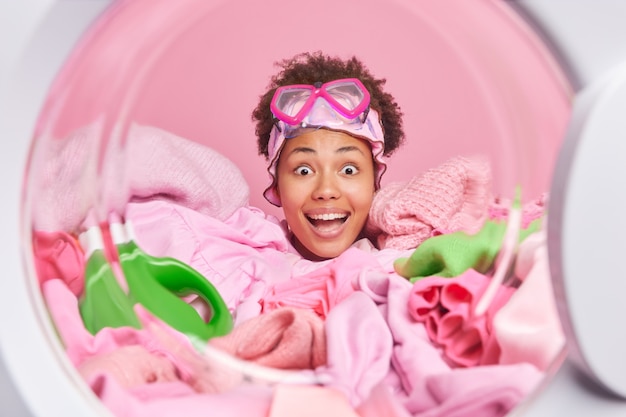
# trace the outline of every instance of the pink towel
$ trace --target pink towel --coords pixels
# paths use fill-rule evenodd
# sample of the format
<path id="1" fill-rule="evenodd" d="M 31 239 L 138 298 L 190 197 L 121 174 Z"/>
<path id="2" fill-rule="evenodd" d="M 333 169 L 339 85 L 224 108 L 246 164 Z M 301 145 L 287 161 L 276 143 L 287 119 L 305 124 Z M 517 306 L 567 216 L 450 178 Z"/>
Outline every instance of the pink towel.
<path id="1" fill-rule="evenodd" d="M 462 230 L 473 233 L 479 229 L 487 214 L 487 208 L 491 198 L 491 171 L 487 160 L 455 157 L 435 168 L 429 170 L 422 175 L 416 176 L 406 183 L 392 183 L 381 188 L 374 198 L 366 231 L 376 238 L 379 248 L 411 249 L 416 247 L 436 231 L 452 232 Z"/>
<path id="2" fill-rule="evenodd" d="M 501 286 L 492 303 L 484 315 L 477 316 L 473 313 L 477 303 L 489 284 L 490 278 L 471 269 L 456 278 L 428 277 L 415 282 L 408 301 L 409 314 L 417 321 L 424 322 L 430 339 L 438 345 L 443 347 L 446 359 L 456 366 L 472 366 L 498 363 L 500 351 L 492 331 L 492 322 L 494 314 L 505 304 L 514 292 L 514 288 Z"/>
<path id="3" fill-rule="evenodd" d="M 96 206 L 103 216 L 114 210 L 123 215 L 126 202 L 153 199 L 166 199 L 221 220 L 227 218 L 238 208 L 248 204 L 249 188 L 241 172 L 234 163 L 211 148 L 154 127 L 133 125 L 129 130 L 123 151 L 110 146 L 103 151 L 100 147 L 101 138 L 97 126 L 90 126 L 64 139 L 49 141 L 45 160 L 37 161 L 41 167 L 40 171 L 34 170 L 33 187 L 36 191 L 33 207 L 33 220 L 35 229 L 47 231 L 64 231 L 76 234 L 90 212 Z M 103 159 L 102 172 L 97 171 L 99 157 Z"/>
<path id="4" fill-rule="evenodd" d="M 242 359 L 255 362 L 261 365 L 285 369 L 314 369 L 326 363 L 326 344 L 323 320 L 316 314 L 308 310 L 291 308 L 281 308 L 251 319 L 238 326 L 228 335 L 210 340 L 210 344 Z"/>

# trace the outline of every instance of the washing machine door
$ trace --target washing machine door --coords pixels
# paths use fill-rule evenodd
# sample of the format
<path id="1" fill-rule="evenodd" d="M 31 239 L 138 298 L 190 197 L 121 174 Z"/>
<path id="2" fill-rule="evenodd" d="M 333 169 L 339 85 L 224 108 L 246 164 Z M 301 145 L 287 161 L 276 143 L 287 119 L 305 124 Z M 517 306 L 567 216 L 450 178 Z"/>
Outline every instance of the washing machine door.
<path id="1" fill-rule="evenodd" d="M 626 177 L 626 119 L 622 116 L 626 103 L 626 66 L 621 66 L 582 90 L 577 96 L 570 128 L 562 149 L 554 176 L 550 205 L 548 243 L 554 288 L 562 324 L 568 341 L 569 361 L 559 370 L 555 379 L 536 401 L 530 403 L 527 412 L 531 416 L 574 415 L 622 416 L 626 411 L 626 362 L 623 356 L 626 345 L 626 331 L 623 324 L 626 308 L 623 298 L 626 286 L 621 269 L 624 245 L 622 236 L 626 230 L 626 221 L 623 215 L 626 204 L 624 181 Z"/>
<path id="2" fill-rule="evenodd" d="M 626 102 L 626 65 L 622 65 L 603 78 L 586 87 L 578 96 L 569 133 L 562 150 L 554 179 L 551 206 L 549 244 L 555 290 L 561 301 L 561 317 L 570 341 L 569 345 L 575 362 L 598 383 L 614 394 L 626 398 L 626 361 L 623 356 L 626 345 L 626 331 L 624 327 L 626 282 L 621 266 L 624 249 L 623 235 L 626 231 L 626 219 L 624 212 L 626 205 L 626 120 L 624 113 Z"/>
<path id="3" fill-rule="evenodd" d="M 109 1 L 58 2 L 53 0 L 28 0 L 18 2 L 0 1 L 0 143 L 0 182 L 4 200 L 0 208 L 0 229 L 4 238 L 0 241 L 1 258 L 3 265 L 0 287 L 0 415 L 15 417 L 76 416 L 109 416 L 108 411 L 88 392 L 62 352 L 49 348 L 54 345 L 49 337 L 56 337 L 45 318 L 45 307 L 37 302 L 38 295 L 32 292 L 37 286 L 27 278 L 33 273 L 23 261 L 25 233 L 20 223 L 24 168 L 28 157 L 33 128 L 49 86 L 77 41 L 90 24 L 109 5 Z"/>
<path id="4" fill-rule="evenodd" d="M 621 40 L 626 39 L 626 30 L 622 23 L 626 13 L 626 5 L 622 2 L 611 1 L 591 2 L 519 1 L 518 5 L 554 49 L 577 89 L 571 121 L 558 160 L 551 189 L 548 243 L 552 277 L 560 315 L 568 342 L 569 360 L 561 369 L 553 382 L 529 408 L 528 414 L 533 416 L 554 415 L 598 415 L 617 416 L 626 414 L 626 362 L 623 355 L 626 344 L 626 331 L 622 322 L 626 312 L 624 297 L 626 283 L 622 269 L 626 223 L 623 213 L 626 206 L 626 120 L 624 113 L 626 102 L 626 47 Z"/>

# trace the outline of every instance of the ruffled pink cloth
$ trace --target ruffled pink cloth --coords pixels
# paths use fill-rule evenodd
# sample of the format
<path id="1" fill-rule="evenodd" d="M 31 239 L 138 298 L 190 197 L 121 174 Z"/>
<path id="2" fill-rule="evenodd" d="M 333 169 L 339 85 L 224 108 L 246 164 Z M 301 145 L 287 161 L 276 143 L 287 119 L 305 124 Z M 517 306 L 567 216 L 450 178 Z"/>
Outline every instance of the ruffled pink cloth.
<path id="1" fill-rule="evenodd" d="M 75 132 L 69 137 L 49 142 L 48 159 L 42 162 L 41 172 L 34 186 L 37 190 L 36 202 L 33 206 L 33 223 L 36 230 L 77 232 L 96 205 L 105 213 L 115 211 L 122 214 L 128 201 L 143 201 L 151 199 L 165 199 L 221 220 L 227 218 L 238 208 L 248 203 L 249 187 L 238 167 L 226 157 L 208 147 L 157 128 L 149 126 L 133 125 L 128 132 L 123 149 L 116 149 L 111 145 L 105 154 L 107 171 L 96 172 L 99 163 L 96 159 L 101 155 L 99 129 L 96 124 Z M 109 206 L 102 207 L 103 202 Z"/>
<path id="2" fill-rule="evenodd" d="M 317 371 L 331 378 L 328 386 L 343 392 L 353 406 L 357 406 L 367 399 L 374 388 L 383 381 L 390 371 L 393 343 L 392 335 L 389 328 L 376 304 L 368 295 L 361 291 L 356 291 L 331 311 L 325 323 L 327 335 L 328 348 L 328 363 L 326 367 L 321 368 Z"/>
<path id="3" fill-rule="evenodd" d="M 81 295 L 84 289 L 84 273 L 85 263 L 84 254 L 76 238 L 65 232 L 59 231 L 53 232 L 35 231 L 32 238 L 33 250 L 35 265 L 39 282 L 41 284 L 51 279 L 61 279 L 70 289 L 77 296 Z"/>
<path id="4" fill-rule="evenodd" d="M 355 283 L 361 271 L 368 268 L 382 270 L 376 258 L 355 248 L 350 248 L 339 256 L 323 266 L 308 273 L 274 285 L 262 299 L 263 312 L 267 312 L 280 307 L 294 307 L 312 310 L 322 318 L 326 318 L 330 310 L 355 291 Z"/>
<path id="5" fill-rule="evenodd" d="M 413 177 L 409 182 L 391 183 L 381 188 L 375 196 L 370 211 L 370 215 L 367 227 L 367 233 L 375 238 L 379 248 L 413 249 L 437 231 L 450 232 L 462 230 L 472 233 L 476 232 L 486 218 L 488 205 L 492 198 L 491 191 L 491 170 L 486 160 L 455 157 L 421 175 Z"/>
<path id="6" fill-rule="evenodd" d="M 326 363 L 326 341 L 323 321 L 317 314 L 307 310 L 291 308 L 280 308 L 248 320 L 236 327 L 230 334 L 210 340 L 209 344 L 241 359 L 251 361 L 261 365 L 284 369 L 314 369 Z"/>
<path id="7" fill-rule="evenodd" d="M 444 349 L 444 355 L 453 365 L 466 367 L 498 363 L 500 351 L 491 326 L 494 315 L 508 300 L 516 289 L 509 287 L 501 286 L 485 314 L 476 317 L 474 309 L 490 282 L 489 277 L 470 269 L 457 278 L 429 277 L 415 282 L 409 297 L 408 306 L 410 315 L 416 320 L 425 324 L 429 338 Z"/>
<path id="8" fill-rule="evenodd" d="M 407 307 L 413 286 L 403 278 L 396 275 L 369 274 L 360 280 L 359 290 L 375 299 L 393 337 L 393 345 L 390 374 L 385 378 L 383 387 L 374 387 L 366 402 L 376 399 L 384 401 L 386 407 L 376 416 L 455 417 L 477 416 L 484 417 L 502 417 L 523 400 L 541 383 L 545 374 L 529 363 L 464 367 L 452 366 L 441 353 L 442 349 L 430 340 L 424 325 L 413 318 Z M 408 414 L 396 412 L 393 403 L 400 403 Z M 377 337 L 371 341 L 376 346 L 383 342 Z M 368 323 L 371 317 L 364 317 L 363 322 Z M 517 343 L 523 344 L 524 340 L 517 339 Z M 372 347 L 371 343 L 366 345 L 368 349 Z"/>

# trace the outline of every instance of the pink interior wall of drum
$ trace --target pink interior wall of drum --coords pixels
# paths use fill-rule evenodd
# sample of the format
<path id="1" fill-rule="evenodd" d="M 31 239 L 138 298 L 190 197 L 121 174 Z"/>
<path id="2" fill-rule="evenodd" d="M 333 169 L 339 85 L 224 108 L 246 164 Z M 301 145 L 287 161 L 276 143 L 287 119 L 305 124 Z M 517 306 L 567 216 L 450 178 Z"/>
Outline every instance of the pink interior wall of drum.
<path id="1" fill-rule="evenodd" d="M 252 187 L 251 204 L 279 213 L 260 196 L 268 181 L 263 157 L 258 156 L 250 114 L 276 68 L 272 63 L 300 52 L 320 50 L 345 57 L 355 55 L 363 60 L 376 76 L 387 78 L 387 90 L 395 96 L 405 115 L 406 144 L 392 158 L 383 183 L 407 179 L 456 155 L 486 154 L 493 163 L 495 191 L 509 197 L 515 185 L 521 185 L 525 197 L 532 198 L 548 189 L 554 163 L 569 115 L 571 92 L 563 75 L 540 40 L 504 2 L 491 0 L 460 1 L 362 0 L 300 2 L 288 0 L 244 1 L 177 0 L 173 2 L 137 0 L 116 2 L 76 49 L 52 89 L 36 133 L 60 139 L 74 129 L 103 120 L 103 151 L 115 132 L 122 132 L 132 123 L 153 125 L 212 147 L 235 161 Z"/>

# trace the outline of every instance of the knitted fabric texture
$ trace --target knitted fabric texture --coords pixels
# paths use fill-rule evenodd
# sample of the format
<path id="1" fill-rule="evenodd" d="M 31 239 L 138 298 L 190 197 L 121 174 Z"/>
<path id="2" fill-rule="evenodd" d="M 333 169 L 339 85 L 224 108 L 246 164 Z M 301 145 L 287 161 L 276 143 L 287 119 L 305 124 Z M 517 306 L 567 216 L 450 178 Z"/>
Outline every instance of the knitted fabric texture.
<path id="1" fill-rule="evenodd" d="M 210 344 L 244 360 L 253 361 L 261 365 L 286 369 L 314 369 L 326 363 L 326 346 L 323 320 L 310 310 L 287 308 L 281 308 L 251 319 L 238 326 L 228 335 L 212 339 Z"/>
<path id="2" fill-rule="evenodd" d="M 96 209 L 100 222 L 103 215 L 113 212 L 124 213 L 125 205 L 131 201 L 143 201 L 151 199 L 166 199 L 221 220 L 226 219 L 238 208 L 248 204 L 249 187 L 238 167 L 230 160 L 211 148 L 152 126 L 131 125 L 122 148 L 109 144 L 102 157 L 103 163 L 98 163 L 101 153 L 99 127 L 94 125 L 76 131 L 66 138 L 47 141 L 46 159 L 40 162 L 42 168 L 33 179 L 33 189 L 37 190 L 36 202 L 33 206 L 33 221 L 36 230 L 76 232 Z"/>
<path id="3" fill-rule="evenodd" d="M 455 157 L 421 175 L 413 177 L 410 181 L 391 183 L 385 186 L 375 195 L 370 212 L 366 233 L 374 238 L 380 248 L 408 249 L 415 248 L 425 240 L 438 232 L 447 233 L 461 230 L 471 233 L 478 231 L 487 216 L 487 208 L 492 198 L 491 191 L 492 182 L 490 166 L 486 160 L 476 158 Z"/>

